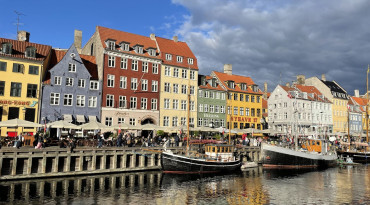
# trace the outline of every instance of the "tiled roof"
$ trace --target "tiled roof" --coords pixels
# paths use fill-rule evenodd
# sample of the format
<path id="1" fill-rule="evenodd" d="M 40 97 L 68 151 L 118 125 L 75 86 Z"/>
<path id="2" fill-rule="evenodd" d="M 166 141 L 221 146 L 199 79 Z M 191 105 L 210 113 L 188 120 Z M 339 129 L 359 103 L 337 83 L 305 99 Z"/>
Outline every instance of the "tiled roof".
<path id="1" fill-rule="evenodd" d="M 161 54 L 161 58 L 162 58 L 164 64 L 189 68 L 196 69 L 198 69 L 197 62 L 197 60 L 195 56 L 189 47 L 186 42 L 176 41 L 159 37 L 156 37 Z M 172 54 L 172 61 L 166 60 L 166 54 Z M 182 62 L 177 62 L 177 57 L 175 56 L 180 56 L 184 57 Z M 188 58 L 192 58 L 193 60 L 193 64 L 188 64 Z"/>
<path id="2" fill-rule="evenodd" d="M 92 77 L 91 78 L 91 79 L 96 80 L 98 80 L 98 71 L 95 59 L 95 57 L 93 56 L 79 54 L 85 66 Z M 50 82 L 50 74 L 49 70 L 51 69 L 62 60 L 66 53 L 66 51 L 63 51 L 52 49 L 51 57 L 49 66 L 48 67 L 46 75 L 44 82 L 45 84 L 49 84 Z"/>
<path id="3" fill-rule="evenodd" d="M 3 43 L 7 42 L 12 44 L 12 53 L 10 54 L 4 54 L 0 51 L 0 56 L 4 56 L 16 58 L 28 59 L 40 61 L 44 61 L 50 52 L 52 47 L 47 45 L 38 44 L 29 42 L 14 40 L 10 39 L 0 38 L 0 45 Z M 25 56 L 25 52 L 26 48 L 31 46 L 36 48 L 36 58 L 32 58 L 28 57 Z"/>
<path id="4" fill-rule="evenodd" d="M 246 93 L 263 94 L 260 90 L 258 92 L 254 92 L 249 86 L 254 85 L 256 85 L 253 80 L 249 77 L 237 75 L 230 75 L 225 73 L 213 71 L 213 72 L 221 82 L 228 91 L 242 92 Z M 234 81 L 235 84 L 235 88 L 233 89 L 229 88 L 227 84 L 227 81 Z M 246 90 L 242 90 L 239 86 L 240 83 L 245 83 L 247 84 L 247 88 Z"/>
<path id="5" fill-rule="evenodd" d="M 352 98 L 358 105 L 362 106 L 366 106 L 366 103 L 367 99 L 358 97 L 352 97 Z"/>
<path id="6" fill-rule="evenodd" d="M 262 99 L 262 108 L 267 109 L 268 107 L 268 101 L 264 99 Z"/>
<path id="7" fill-rule="evenodd" d="M 155 41 L 150 39 L 150 37 L 148 37 L 136 34 L 126 32 L 104 27 L 99 26 L 98 25 L 97 30 L 99 33 L 101 41 L 103 48 L 107 48 L 105 41 L 109 39 L 114 39 L 116 44 L 116 49 L 121 52 L 126 53 L 153 58 L 161 58 L 158 54 L 158 49 Z M 136 45 L 139 45 L 143 46 L 144 52 L 143 54 L 136 53 L 132 48 L 132 47 Z M 121 49 L 119 45 L 121 42 L 125 42 L 130 44 L 130 51 L 125 51 Z M 147 52 L 144 51 L 148 48 L 157 48 L 156 53 L 157 51 L 157 56 L 152 56 Z"/>
<path id="8" fill-rule="evenodd" d="M 207 82 L 206 85 L 200 85 L 199 88 L 212 90 L 225 91 L 218 83 L 217 87 L 213 87 Z M 210 76 L 206 76 L 206 79 L 209 80 L 213 78 Z"/>
<path id="9" fill-rule="evenodd" d="M 305 92 L 308 94 L 312 94 L 315 96 L 313 97 L 309 96 L 311 95 L 307 95 L 307 100 L 315 101 L 326 102 L 330 102 L 317 88 L 313 86 L 309 86 L 301 85 L 297 84 L 296 86 L 295 84 L 295 88 L 285 86 L 281 86 L 284 90 L 288 92 L 290 91 L 294 91 L 297 89 L 301 92 Z M 292 96 L 293 98 L 296 96 Z"/>

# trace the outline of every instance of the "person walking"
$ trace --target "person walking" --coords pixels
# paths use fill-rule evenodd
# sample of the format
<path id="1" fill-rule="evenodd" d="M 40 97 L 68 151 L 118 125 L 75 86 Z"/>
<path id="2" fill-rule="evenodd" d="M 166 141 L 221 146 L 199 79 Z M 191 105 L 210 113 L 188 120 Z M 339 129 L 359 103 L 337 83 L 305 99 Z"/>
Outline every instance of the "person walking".
<path id="1" fill-rule="evenodd" d="M 117 138 L 117 147 L 121 147 L 122 145 L 122 132 L 120 132 Z"/>
<path id="2" fill-rule="evenodd" d="M 98 144 L 97 148 L 101 148 L 103 145 L 103 141 L 104 135 L 102 134 L 98 136 Z"/>

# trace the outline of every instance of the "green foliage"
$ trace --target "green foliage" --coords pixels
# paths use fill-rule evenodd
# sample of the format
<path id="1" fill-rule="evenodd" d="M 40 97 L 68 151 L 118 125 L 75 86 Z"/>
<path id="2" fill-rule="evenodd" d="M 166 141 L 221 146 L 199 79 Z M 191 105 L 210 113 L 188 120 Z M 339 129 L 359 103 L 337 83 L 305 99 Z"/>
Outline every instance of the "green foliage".
<path id="1" fill-rule="evenodd" d="M 221 134 L 217 133 L 219 134 L 214 135 L 214 137 L 218 140 L 222 139 L 221 138 Z"/>
<path id="2" fill-rule="evenodd" d="M 198 131 L 194 131 L 194 136 L 199 136 L 200 134 L 200 132 Z"/>
<path id="3" fill-rule="evenodd" d="M 164 136 L 165 132 L 162 130 L 157 130 L 156 135 L 159 136 Z"/>

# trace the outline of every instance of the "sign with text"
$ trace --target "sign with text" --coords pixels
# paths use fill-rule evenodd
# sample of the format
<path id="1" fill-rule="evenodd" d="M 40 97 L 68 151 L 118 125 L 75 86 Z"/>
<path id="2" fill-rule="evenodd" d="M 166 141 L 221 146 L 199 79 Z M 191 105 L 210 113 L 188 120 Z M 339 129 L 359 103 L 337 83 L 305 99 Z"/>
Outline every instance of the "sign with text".
<path id="1" fill-rule="evenodd" d="M 22 106 L 26 105 L 28 106 L 32 103 L 30 101 L 26 101 L 10 100 L 0 100 L 0 105 L 24 105 Z"/>
<path id="2" fill-rule="evenodd" d="M 257 118 L 241 117 L 235 117 L 231 116 L 231 121 L 246 122 L 254 122 L 254 123 L 258 122 Z"/>

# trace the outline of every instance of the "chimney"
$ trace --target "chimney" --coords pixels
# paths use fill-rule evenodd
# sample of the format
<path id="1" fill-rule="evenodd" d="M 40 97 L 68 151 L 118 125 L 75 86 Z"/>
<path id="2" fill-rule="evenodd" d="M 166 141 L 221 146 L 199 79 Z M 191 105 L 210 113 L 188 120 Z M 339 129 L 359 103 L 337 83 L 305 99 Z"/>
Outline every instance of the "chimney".
<path id="1" fill-rule="evenodd" d="M 303 75 L 297 75 L 297 83 L 301 85 L 305 85 L 305 76 Z"/>
<path id="2" fill-rule="evenodd" d="M 268 86 L 266 81 L 265 83 L 264 81 L 264 92 L 267 93 L 267 86 Z"/>
<path id="3" fill-rule="evenodd" d="M 22 41 L 29 42 L 30 34 L 29 32 L 25 31 L 18 31 L 17 35 L 17 39 L 18 41 Z"/>
<path id="4" fill-rule="evenodd" d="M 82 40 L 82 31 L 80 30 L 75 29 L 74 32 L 74 44 L 79 54 L 80 52 L 81 54 Z"/>
<path id="5" fill-rule="evenodd" d="M 286 85 L 286 87 L 290 87 L 290 83 L 288 83 L 290 82 L 286 83 L 285 87 Z"/>
<path id="6" fill-rule="evenodd" d="M 326 81 L 326 77 L 325 74 L 322 74 L 321 79 L 322 81 Z"/>
<path id="7" fill-rule="evenodd" d="M 174 42 L 178 42 L 178 36 L 173 36 L 173 40 Z"/>
<path id="8" fill-rule="evenodd" d="M 156 40 L 156 37 L 154 33 L 151 33 L 150 36 L 151 41 L 152 40 Z"/>
<path id="9" fill-rule="evenodd" d="M 353 91 L 355 92 L 354 93 L 355 97 L 359 97 L 359 90 L 357 89 Z"/>
<path id="10" fill-rule="evenodd" d="M 224 73 L 231 75 L 232 75 L 232 64 L 224 64 Z"/>

